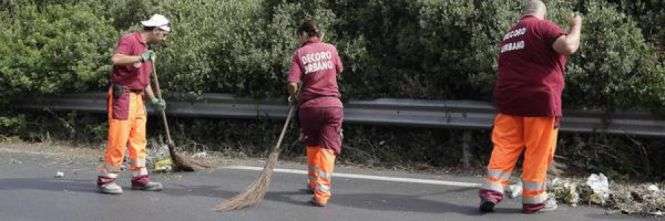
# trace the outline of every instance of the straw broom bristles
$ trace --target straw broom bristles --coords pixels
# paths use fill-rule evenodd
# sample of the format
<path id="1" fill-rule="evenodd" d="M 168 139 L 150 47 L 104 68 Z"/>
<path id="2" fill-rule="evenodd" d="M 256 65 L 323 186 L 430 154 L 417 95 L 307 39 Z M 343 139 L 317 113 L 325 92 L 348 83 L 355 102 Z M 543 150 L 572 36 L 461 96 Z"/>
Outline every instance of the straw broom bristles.
<path id="1" fill-rule="evenodd" d="M 195 170 L 195 168 L 201 169 L 202 168 L 209 168 L 210 166 L 206 164 L 190 160 L 183 156 L 175 152 L 175 145 L 171 137 L 167 119 L 166 115 L 164 110 L 162 109 L 160 114 L 161 114 L 167 139 L 169 149 L 169 153 L 172 161 L 174 165 L 174 171 L 182 171 L 191 172 Z M 154 58 L 152 61 L 152 74 L 154 79 L 155 89 L 155 93 L 158 99 L 162 100 L 162 95 L 156 68 L 156 62 Z"/>
<path id="2" fill-rule="evenodd" d="M 169 145 L 169 151 L 171 158 L 172 161 L 174 165 L 173 170 L 177 172 L 178 171 L 192 172 L 196 170 L 197 169 L 203 169 L 210 168 L 210 165 L 200 162 L 191 160 L 188 158 L 178 153 L 173 150 L 175 148 L 174 145 Z"/>
<path id="3" fill-rule="evenodd" d="M 281 151 L 280 147 L 283 139 L 288 127 L 295 108 L 294 104 L 290 104 L 288 114 L 280 135 L 277 142 L 273 147 L 265 166 L 258 178 L 243 192 L 235 196 L 223 203 L 216 206 L 215 210 L 219 212 L 226 212 L 241 209 L 258 204 L 264 197 L 269 187 L 274 170 L 278 162 L 279 155 Z"/>

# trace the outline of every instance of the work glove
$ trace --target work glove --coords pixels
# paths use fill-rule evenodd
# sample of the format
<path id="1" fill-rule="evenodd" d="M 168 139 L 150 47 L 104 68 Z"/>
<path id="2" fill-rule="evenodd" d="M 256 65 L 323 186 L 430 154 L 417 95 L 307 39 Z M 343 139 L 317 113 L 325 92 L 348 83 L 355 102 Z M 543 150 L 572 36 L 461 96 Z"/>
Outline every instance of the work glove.
<path id="1" fill-rule="evenodd" d="M 141 60 L 142 62 L 153 61 L 156 59 L 156 54 L 155 52 L 151 50 L 148 50 L 141 54 Z"/>
<path id="2" fill-rule="evenodd" d="M 151 104 L 157 111 L 161 111 L 165 110 L 166 106 L 166 104 L 165 100 L 154 97 L 154 98 L 151 99 Z"/>

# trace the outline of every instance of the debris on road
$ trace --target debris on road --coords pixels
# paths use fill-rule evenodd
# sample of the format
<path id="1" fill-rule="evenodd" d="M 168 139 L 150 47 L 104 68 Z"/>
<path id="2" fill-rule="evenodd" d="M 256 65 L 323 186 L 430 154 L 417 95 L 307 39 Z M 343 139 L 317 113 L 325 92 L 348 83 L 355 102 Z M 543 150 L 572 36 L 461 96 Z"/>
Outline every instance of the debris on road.
<path id="1" fill-rule="evenodd" d="M 545 202 L 545 207 L 553 210 L 554 209 L 558 208 L 558 204 L 557 200 L 550 196 L 549 196 L 547 200 Z"/>
<path id="2" fill-rule="evenodd" d="M 154 172 L 170 172 L 173 168 L 173 163 L 169 154 L 169 150 L 167 145 L 160 145 L 155 141 L 151 142 L 152 145 L 146 160 L 146 165 L 148 169 Z"/>
<path id="3" fill-rule="evenodd" d="M 158 172 L 167 172 L 172 170 L 173 163 L 170 158 L 164 158 L 157 160 L 154 164 L 153 171 Z"/>
<path id="4" fill-rule="evenodd" d="M 659 187 L 656 185 L 652 185 L 654 184 L 650 185 L 646 188 L 650 191 L 656 193 L 660 191 Z"/>
<path id="5" fill-rule="evenodd" d="M 651 215 L 659 217 L 664 215 L 665 214 L 661 211 L 657 211 L 657 212 L 648 213 Z"/>
<path id="6" fill-rule="evenodd" d="M 609 197 L 609 183 L 608 179 L 604 174 L 600 173 L 601 174 L 593 174 L 587 178 L 586 185 L 588 187 L 592 190 L 591 194 L 586 194 L 583 196 L 589 197 L 587 201 L 591 202 L 593 204 L 600 205 L 604 205 Z"/>
<path id="7" fill-rule="evenodd" d="M 626 214 L 636 214 L 648 216 L 662 216 L 665 209 L 665 192 L 662 187 L 655 184 L 641 184 L 643 185 L 610 183 L 608 179 L 602 174 L 593 174 L 585 180 L 569 178 L 555 178 L 548 184 L 548 192 L 555 197 L 557 201 L 574 207 L 580 204 L 599 205 L 611 210 Z"/>
<path id="8" fill-rule="evenodd" d="M 207 152 L 203 151 L 204 152 L 200 152 L 192 155 L 192 158 L 207 158 L 208 156 Z"/>
<path id="9" fill-rule="evenodd" d="M 665 209 L 665 193 L 658 188 L 658 191 L 654 191 L 657 186 L 653 185 L 640 185 L 636 186 L 632 185 L 617 185 L 612 187 L 610 201 L 612 209 L 616 209 L 626 214 L 631 214 L 654 215 L 662 214 Z"/>
<path id="10" fill-rule="evenodd" d="M 514 184 L 508 186 L 506 190 L 507 195 L 512 199 L 514 199 L 521 196 L 522 195 L 523 187 L 522 188 L 523 184 L 521 181 L 517 181 L 519 182 L 513 183 Z"/>
<path id="11" fill-rule="evenodd" d="M 577 190 L 579 184 L 571 179 L 567 179 L 555 178 L 550 182 L 550 186 L 547 188 L 550 192 L 557 200 L 569 205 L 573 207 L 577 207 L 579 202 L 580 202 L 580 198 L 579 194 Z"/>

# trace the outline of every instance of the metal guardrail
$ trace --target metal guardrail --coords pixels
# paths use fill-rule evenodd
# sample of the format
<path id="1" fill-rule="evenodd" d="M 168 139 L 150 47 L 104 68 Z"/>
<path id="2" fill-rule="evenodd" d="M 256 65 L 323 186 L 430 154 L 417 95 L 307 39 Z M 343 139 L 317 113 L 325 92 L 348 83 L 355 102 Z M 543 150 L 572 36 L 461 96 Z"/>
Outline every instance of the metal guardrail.
<path id="1" fill-rule="evenodd" d="M 494 117 L 495 111 L 490 103 L 474 101 L 441 101 L 402 99 L 377 99 L 369 101 L 351 101 L 344 105 L 345 123 L 359 124 L 404 126 L 438 128 L 483 129 L 490 129 Z M 262 117 L 274 119 L 284 119 L 287 112 L 287 106 L 285 101 L 271 100 L 258 100 L 243 98 L 238 98 L 225 94 L 205 94 L 202 99 L 196 100 L 173 99 L 168 101 L 167 114 L 174 116 L 243 119 L 256 119 Z M 565 113 L 561 126 L 561 132 L 602 133 L 665 137 L 665 121 L 647 113 L 608 113 L 593 111 L 570 111 Z M 18 108 L 28 110 L 79 111 L 97 113 L 105 113 L 106 95 L 102 93 L 83 94 L 46 98 L 39 98 L 28 101 L 14 103 Z"/>

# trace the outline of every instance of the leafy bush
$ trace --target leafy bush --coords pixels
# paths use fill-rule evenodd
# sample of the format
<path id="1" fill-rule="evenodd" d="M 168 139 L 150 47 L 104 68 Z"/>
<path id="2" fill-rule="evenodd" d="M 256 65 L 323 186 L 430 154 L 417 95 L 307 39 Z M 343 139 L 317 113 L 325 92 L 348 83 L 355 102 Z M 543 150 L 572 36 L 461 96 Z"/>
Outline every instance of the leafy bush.
<path id="1" fill-rule="evenodd" d="M 291 54 L 297 46 L 295 28 L 305 16 L 312 16 L 319 20 L 328 41 L 337 45 L 346 67 L 341 85 L 345 98 L 402 97 L 436 99 L 463 99 L 490 100 L 496 69 L 497 44 L 504 33 L 519 17 L 520 2 L 510 0 L 484 1 L 394 0 L 390 1 L 318 0 L 314 1 L 272 0 L 233 1 L 229 0 L 158 1 L 154 0 L 64 0 L 50 1 L 14 0 L 0 6 L 1 27 L 0 42 L 8 42 L 0 47 L 0 95 L 6 98 L 25 92 L 63 93 L 81 90 L 98 90 L 102 88 L 108 74 L 110 53 L 120 33 L 132 30 L 152 13 L 162 13 L 173 20 L 173 32 L 166 47 L 158 48 L 159 59 L 157 65 L 165 89 L 196 94 L 207 92 L 221 92 L 254 97 L 284 96 L 284 82 Z M 659 35 L 658 27 L 662 4 L 644 0 L 631 3 L 622 0 L 580 1 L 548 1 L 551 18 L 564 25 L 563 15 L 574 10 L 585 12 L 584 42 L 579 53 L 570 58 L 568 84 L 564 97 L 567 107 L 598 108 L 612 109 L 630 107 L 653 109 L 661 107 L 665 88 L 662 58 L 647 40 Z M 638 15 L 643 10 L 647 15 Z"/>
<path id="2" fill-rule="evenodd" d="M 606 2 L 592 1 L 587 1 L 583 6 L 586 13 L 583 26 L 583 40 L 579 52 L 575 55 L 570 57 L 567 74 L 567 87 L 564 97 L 566 103 L 576 106 L 609 109 L 629 109 L 633 107 L 640 107 L 644 109 L 650 109 L 663 108 L 662 101 L 665 79 L 665 71 L 659 64 L 654 49 L 645 41 L 637 24 L 632 18 L 616 10 L 615 6 Z M 552 8 L 556 9 L 553 14 L 554 18 L 563 24 L 565 15 L 572 10 L 572 4 L 560 3 L 554 3 Z"/>
<path id="3" fill-rule="evenodd" d="M 238 89 L 236 81 L 259 72 L 254 70 L 260 67 L 261 55 L 267 54 L 255 49 L 253 38 L 257 38 L 253 34 L 256 29 L 253 24 L 254 16 L 259 8 L 255 5 L 256 1 L 242 3 L 234 1 L 168 1 L 159 7 L 168 17 L 172 18 L 173 34 L 169 37 L 167 47 L 157 52 L 162 52 L 158 58 L 159 70 L 167 83 L 165 87 L 199 94 L 212 91 L 219 92 L 230 92 Z"/>
<path id="4" fill-rule="evenodd" d="M 108 19 L 96 16 L 88 7 L 76 5 L 49 5 L 39 9 L 36 5 L 29 4 L 20 6 L 16 11 L 13 19 L 3 18 L 0 36 L 0 86 L 0 97 L 6 98 L 27 93 L 49 94 L 54 93 L 70 93 L 83 90 L 96 89 L 104 84 L 110 68 L 109 64 L 111 51 L 117 37 L 117 32 L 110 27 Z"/>
<path id="5" fill-rule="evenodd" d="M 12 116 L 11 117 L 7 116 L 1 116 L 0 114 L 0 138 L 2 134 L 3 135 L 13 135 L 25 131 L 25 124 L 26 120 L 24 115 Z"/>
<path id="6" fill-rule="evenodd" d="M 389 2 L 375 1 L 337 1 L 335 12 L 339 17 L 337 29 L 344 39 L 364 39 L 372 45 L 362 45 L 363 57 L 355 58 L 362 61 L 361 70 L 353 70 L 349 88 L 354 97 L 376 97 L 381 96 L 449 99 L 469 99 L 490 100 L 496 69 L 497 45 L 503 34 L 519 17 L 520 5 L 518 1 L 438 1 L 422 0 L 418 1 L 393 1 Z M 637 107 L 644 109 L 662 108 L 665 73 L 653 48 L 646 42 L 633 18 L 618 11 L 614 5 L 603 1 L 582 1 L 574 2 L 548 1 L 550 17 L 567 29 L 564 17 L 576 9 L 586 13 L 583 34 L 583 44 L 578 54 L 571 56 L 568 68 L 568 84 L 564 99 L 566 107 L 611 109 Z"/>
<path id="7" fill-rule="evenodd" d="M 660 0 L 610 0 L 607 2 L 610 2 L 618 4 L 621 11 L 633 17 L 638 22 L 643 34 L 644 34 L 645 38 L 657 45 L 661 54 L 661 62 L 665 57 L 665 33 L 665 29 L 661 28 L 665 26 L 665 2 Z"/>
<path id="8" fill-rule="evenodd" d="M 442 98 L 457 99 L 489 99 L 495 77 L 498 49 L 497 45 L 502 36 L 519 17 L 519 11 L 520 7 L 518 2 L 509 0 L 476 2 L 472 1 L 454 1 L 425 1 L 421 7 L 420 20 L 423 35 L 422 39 L 427 52 L 423 69 L 429 76 L 433 76 L 439 85 L 431 90 L 446 90 L 449 92 Z"/>

